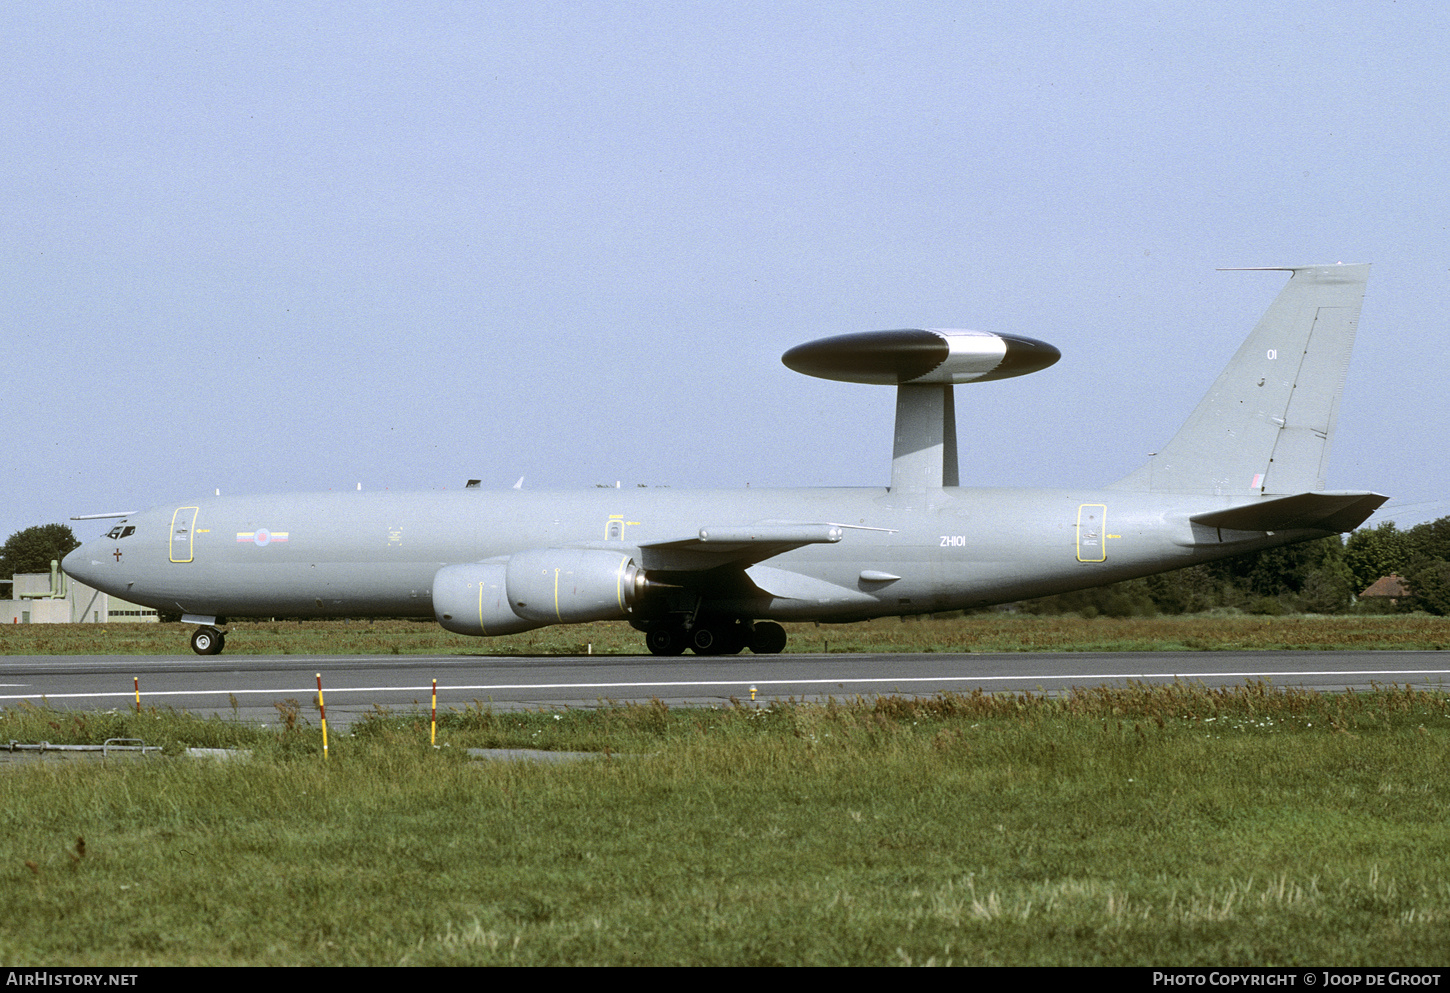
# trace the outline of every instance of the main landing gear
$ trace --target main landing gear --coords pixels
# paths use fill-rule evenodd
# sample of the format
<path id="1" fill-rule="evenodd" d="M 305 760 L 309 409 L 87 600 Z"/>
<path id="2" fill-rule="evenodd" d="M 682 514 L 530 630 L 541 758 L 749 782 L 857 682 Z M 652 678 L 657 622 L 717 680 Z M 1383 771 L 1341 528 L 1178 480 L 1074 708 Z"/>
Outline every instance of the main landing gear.
<path id="1" fill-rule="evenodd" d="M 213 655 L 218 654 L 223 650 L 225 642 L 225 634 L 212 626 L 201 626 L 193 634 L 191 638 L 191 646 L 194 652 L 200 655 Z"/>
<path id="2" fill-rule="evenodd" d="M 732 619 L 696 623 L 692 628 L 682 624 L 663 623 L 651 626 L 645 633 L 646 645 L 652 654 L 660 656 L 678 656 L 688 648 L 698 655 L 721 655 L 736 654 L 748 647 L 754 654 L 777 654 L 783 650 L 787 642 L 787 635 L 782 625 L 767 621 L 754 623 Z"/>

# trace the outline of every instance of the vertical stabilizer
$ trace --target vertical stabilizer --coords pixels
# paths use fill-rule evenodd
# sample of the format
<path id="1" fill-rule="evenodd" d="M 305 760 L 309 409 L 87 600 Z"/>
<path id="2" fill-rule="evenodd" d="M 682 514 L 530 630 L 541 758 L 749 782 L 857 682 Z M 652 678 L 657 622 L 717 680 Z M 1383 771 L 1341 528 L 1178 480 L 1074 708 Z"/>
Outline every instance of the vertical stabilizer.
<path id="1" fill-rule="evenodd" d="M 1115 489 L 1250 496 L 1311 492 L 1325 488 L 1325 469 L 1369 270 L 1369 264 L 1292 267 L 1290 280 L 1178 433 L 1142 467 L 1112 485 Z"/>

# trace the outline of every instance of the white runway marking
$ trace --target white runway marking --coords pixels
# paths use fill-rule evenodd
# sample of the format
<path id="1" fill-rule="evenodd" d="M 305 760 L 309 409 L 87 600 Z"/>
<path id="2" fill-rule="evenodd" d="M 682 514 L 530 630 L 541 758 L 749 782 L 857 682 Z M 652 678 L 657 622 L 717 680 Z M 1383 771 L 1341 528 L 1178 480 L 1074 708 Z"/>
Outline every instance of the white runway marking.
<path id="1" fill-rule="evenodd" d="M 1059 678 L 1035 673 L 1026 675 L 902 677 L 843 677 L 820 679 L 748 679 L 681 681 L 459 684 L 453 685 L 438 684 L 439 691 L 460 692 L 578 690 L 605 690 L 738 688 L 780 686 L 902 686 L 919 683 L 992 683 Z M 1211 679 L 1332 676 L 1345 677 L 1448 677 L 1450 669 L 1368 669 L 1364 670 L 1273 670 L 1230 672 L 1098 673 L 1074 674 L 1073 681 L 1164 679 Z M 265 696 L 316 694 L 316 685 L 299 688 L 245 689 L 202 689 L 142 691 L 142 700 L 162 697 Z M 133 690 L 97 693 L 41 693 L 0 696 L 0 701 L 32 700 L 36 698 L 77 700 L 122 698 L 134 700 Z M 364 687 L 324 686 L 326 695 L 415 692 L 431 692 L 431 680 L 420 684 Z"/>

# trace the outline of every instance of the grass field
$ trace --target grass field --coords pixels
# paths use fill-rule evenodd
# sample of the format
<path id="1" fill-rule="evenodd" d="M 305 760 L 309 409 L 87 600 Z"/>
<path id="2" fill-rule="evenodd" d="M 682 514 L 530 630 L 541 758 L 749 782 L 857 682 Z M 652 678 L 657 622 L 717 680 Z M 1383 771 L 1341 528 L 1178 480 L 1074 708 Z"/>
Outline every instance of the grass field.
<path id="1" fill-rule="evenodd" d="M 337 739 L 324 763 L 315 727 L 268 733 L 248 724 L 158 712 L 79 715 L 24 707 L 0 712 L 0 739 L 65 741 L 131 734 L 167 743 L 167 757 L 106 763 L 49 760 L 0 771 L 0 964 L 1127 964 L 1444 964 L 1450 947 L 1449 697 L 1405 688 L 1328 696 L 1255 684 L 1223 692 L 1188 686 L 1081 691 L 1064 698 L 990 694 L 673 711 L 659 703 L 568 712 L 449 714 L 433 751 L 423 716 L 379 714 Z M 517 746 L 601 752 L 597 760 L 555 766 L 469 761 L 469 747 Z M 178 756 L 184 743 L 251 748 L 251 762 L 204 762 Z"/>
<path id="2" fill-rule="evenodd" d="M 944 618 L 883 619 L 846 625 L 787 624 L 790 652 L 935 652 L 1417 649 L 1432 650 L 1450 647 L 1450 618 L 1420 614 L 1331 616 L 1303 615 L 1272 617 L 1245 615 L 1083 619 L 1075 616 L 1019 616 L 999 612 Z M 455 654 L 510 655 L 644 654 L 642 634 L 619 622 L 552 627 L 517 635 L 484 639 L 451 634 L 429 621 L 240 622 L 230 626 L 226 654 Z M 0 625 L 0 655 L 189 654 L 190 625 L 114 624 L 106 625 Z"/>
<path id="3" fill-rule="evenodd" d="M 102 763 L 52 759 L 0 767 L 0 964 L 793 964 L 1444 965 L 1450 945 L 1450 696 L 1406 689 L 1323 695 L 1254 684 L 1223 691 L 1188 686 L 1083 689 L 1063 698 L 983 694 L 671 710 L 659 703 L 578 711 L 498 713 L 476 707 L 444 716 L 434 751 L 423 715 L 378 713 L 332 740 L 328 762 L 306 713 L 288 730 L 156 710 L 83 714 L 23 707 L 0 710 L 0 740 L 88 743 L 128 736 L 166 744 L 165 757 Z M 794 652 L 1438 649 L 1450 643 L 1450 621 L 1426 616 L 1079 618 L 986 615 L 834 626 L 790 625 Z M 580 625 L 485 641 L 453 636 L 428 623 L 236 623 L 227 654 L 640 654 L 640 636 L 623 624 Z M 190 654 L 181 625 L 34 625 L 0 629 L 0 654 Z M 594 751 L 599 759 L 553 766 L 469 760 L 468 747 Z M 183 758 L 186 745 L 251 750 L 250 762 L 214 762 Z"/>

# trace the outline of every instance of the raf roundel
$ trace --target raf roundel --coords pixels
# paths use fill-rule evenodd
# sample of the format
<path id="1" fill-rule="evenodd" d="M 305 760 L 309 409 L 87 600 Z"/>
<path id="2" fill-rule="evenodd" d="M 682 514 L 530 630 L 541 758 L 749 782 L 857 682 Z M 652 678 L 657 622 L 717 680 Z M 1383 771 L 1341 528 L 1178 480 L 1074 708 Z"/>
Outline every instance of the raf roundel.
<path id="1" fill-rule="evenodd" d="M 781 357 L 784 364 L 796 372 L 832 380 L 884 385 L 923 384 L 952 384 L 996 380 L 1028 374 L 1044 369 L 1058 361 L 1062 354 L 1051 344 L 1027 337 L 957 329 L 901 329 L 855 333 L 815 340 L 792 348 Z"/>
<path id="2" fill-rule="evenodd" d="M 272 532 L 265 528 L 254 531 L 237 532 L 237 543 L 250 543 L 262 548 L 274 543 L 283 543 L 288 541 L 289 536 L 288 532 Z"/>

